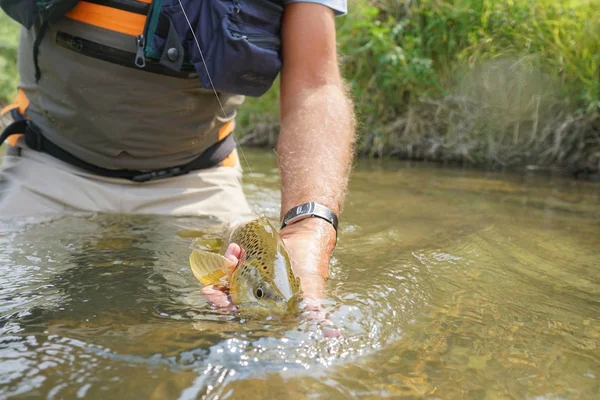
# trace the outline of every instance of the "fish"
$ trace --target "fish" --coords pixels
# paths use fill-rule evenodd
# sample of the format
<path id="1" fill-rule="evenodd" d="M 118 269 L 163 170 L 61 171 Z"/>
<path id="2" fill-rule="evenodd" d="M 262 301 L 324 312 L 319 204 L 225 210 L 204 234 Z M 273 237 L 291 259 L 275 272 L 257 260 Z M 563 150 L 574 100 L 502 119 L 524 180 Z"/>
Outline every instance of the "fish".
<path id="1" fill-rule="evenodd" d="M 231 301 L 241 312 L 276 315 L 290 315 L 298 312 L 301 293 L 301 280 L 294 272 L 288 252 L 277 230 L 263 214 L 254 220 L 239 224 L 230 231 L 229 239 L 224 241 L 218 253 L 194 248 L 189 259 L 193 275 L 205 286 L 213 285 L 229 294 Z M 230 243 L 237 243 L 242 249 L 237 265 L 222 255 Z"/>

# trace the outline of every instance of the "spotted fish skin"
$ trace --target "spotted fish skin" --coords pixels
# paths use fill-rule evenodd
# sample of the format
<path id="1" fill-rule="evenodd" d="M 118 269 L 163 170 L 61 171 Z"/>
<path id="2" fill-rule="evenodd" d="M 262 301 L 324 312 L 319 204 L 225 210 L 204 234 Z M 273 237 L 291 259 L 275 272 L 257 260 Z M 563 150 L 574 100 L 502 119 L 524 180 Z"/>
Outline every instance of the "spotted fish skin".
<path id="1" fill-rule="evenodd" d="M 261 312 L 268 311 L 274 313 L 289 313 L 296 305 L 300 291 L 300 279 L 295 276 L 288 253 L 277 231 L 266 217 L 262 216 L 234 229 L 230 236 L 229 243 L 237 243 L 242 249 L 240 261 L 229 278 L 230 295 L 233 303 L 240 305 L 246 309 Z"/>
<path id="2" fill-rule="evenodd" d="M 298 310 L 299 298 L 301 294 L 301 287 L 300 280 L 294 273 L 288 252 L 278 232 L 264 215 L 256 219 L 239 225 L 230 231 L 229 240 L 225 240 L 221 249 L 221 254 L 199 249 L 193 250 L 190 256 L 190 266 L 194 276 L 205 285 L 215 285 L 228 290 L 232 302 L 242 311 L 273 315 L 286 314 L 295 314 Z M 230 243 L 235 243 L 241 247 L 241 253 L 237 264 L 222 255 Z"/>

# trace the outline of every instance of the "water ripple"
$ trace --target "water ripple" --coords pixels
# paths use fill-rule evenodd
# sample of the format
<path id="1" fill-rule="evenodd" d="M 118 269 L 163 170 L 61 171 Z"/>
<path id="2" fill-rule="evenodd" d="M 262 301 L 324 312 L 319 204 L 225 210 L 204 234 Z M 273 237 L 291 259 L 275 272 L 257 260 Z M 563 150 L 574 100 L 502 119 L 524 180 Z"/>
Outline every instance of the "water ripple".
<path id="1" fill-rule="evenodd" d="M 594 398 L 600 390 L 598 369 L 600 354 L 598 226 L 596 196 L 582 189 L 574 201 L 568 194 L 574 187 L 547 189 L 555 184 L 541 184 L 533 189 L 509 179 L 477 179 L 435 171 L 433 176 L 423 170 L 389 170 L 376 167 L 356 170 L 327 287 L 324 312 L 343 337 L 326 340 L 318 324 L 304 320 L 246 319 L 214 310 L 201 294 L 187 263 L 192 239 L 178 236 L 180 229 L 213 232 L 219 221 L 208 218 L 178 218 L 92 214 L 0 222 L 0 397 L 105 398 L 110 395 L 153 399 L 176 398 L 342 398 Z M 255 181 L 246 185 L 253 209 L 277 220 L 280 195 L 272 163 L 255 169 Z"/>

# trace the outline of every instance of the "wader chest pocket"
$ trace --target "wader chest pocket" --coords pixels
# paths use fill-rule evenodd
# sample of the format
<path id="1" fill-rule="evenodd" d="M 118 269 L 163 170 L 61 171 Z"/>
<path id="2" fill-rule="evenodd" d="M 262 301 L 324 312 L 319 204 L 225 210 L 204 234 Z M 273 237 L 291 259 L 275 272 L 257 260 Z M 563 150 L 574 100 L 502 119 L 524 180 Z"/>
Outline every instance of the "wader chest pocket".
<path id="1" fill-rule="evenodd" d="M 204 88 L 220 91 L 257 97 L 263 94 L 271 87 L 281 68 L 280 43 L 281 20 L 283 9 L 280 5 L 267 0 L 154 0 L 146 24 L 144 42 L 137 45 L 144 47 L 144 58 L 157 60 L 162 64 L 176 70 L 189 63 L 193 65 Z M 137 58 L 135 63 L 143 68 L 143 59 Z"/>

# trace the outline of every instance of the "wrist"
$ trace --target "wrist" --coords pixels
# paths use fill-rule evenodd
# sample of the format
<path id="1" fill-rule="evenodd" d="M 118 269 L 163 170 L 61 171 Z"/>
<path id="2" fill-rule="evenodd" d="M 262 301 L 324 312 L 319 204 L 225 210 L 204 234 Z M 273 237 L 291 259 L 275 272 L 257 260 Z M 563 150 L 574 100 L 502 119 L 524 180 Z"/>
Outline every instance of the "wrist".
<path id="1" fill-rule="evenodd" d="M 330 275 L 328 274 L 330 260 L 336 245 L 336 232 L 332 225 L 326 221 L 318 218 L 309 218 L 286 226 L 280 230 L 280 235 L 286 245 L 301 249 L 300 253 L 305 255 L 297 260 L 298 272 L 302 280 L 315 275 L 326 279 Z"/>
<path id="2" fill-rule="evenodd" d="M 336 230 L 330 222 L 320 218 L 306 218 L 285 226 L 280 230 L 283 235 L 293 232 L 294 233 L 300 233 L 311 234 L 320 239 L 330 241 L 334 243 L 336 242 L 337 234 Z"/>
<path id="3" fill-rule="evenodd" d="M 313 201 L 309 202 L 303 203 L 290 208 L 285 214 L 282 219 L 282 229 L 288 225 L 291 225 L 306 219 L 314 218 L 323 220 L 331 224 L 337 236 L 338 218 L 336 212 L 324 205 Z"/>
<path id="4" fill-rule="evenodd" d="M 337 239 L 337 233 L 334 227 L 328 222 L 319 218 L 307 218 L 286 226 L 280 230 L 280 234 L 284 237 L 292 235 L 300 235 L 311 238 L 325 249 L 327 254 L 331 255 L 336 245 Z"/>

